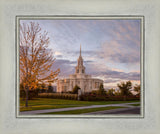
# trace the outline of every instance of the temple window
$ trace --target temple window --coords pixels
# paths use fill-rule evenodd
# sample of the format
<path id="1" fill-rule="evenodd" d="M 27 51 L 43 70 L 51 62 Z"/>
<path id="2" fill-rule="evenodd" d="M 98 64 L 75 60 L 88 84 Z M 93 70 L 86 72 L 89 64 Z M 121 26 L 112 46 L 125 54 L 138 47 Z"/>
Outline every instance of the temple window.
<path id="1" fill-rule="evenodd" d="M 79 69 L 77 69 L 77 73 L 79 73 Z"/>
<path id="2" fill-rule="evenodd" d="M 82 73 L 84 73 L 84 69 L 82 69 Z"/>
<path id="3" fill-rule="evenodd" d="M 95 82 L 95 88 L 98 88 L 99 87 L 99 83 L 97 82 Z"/>

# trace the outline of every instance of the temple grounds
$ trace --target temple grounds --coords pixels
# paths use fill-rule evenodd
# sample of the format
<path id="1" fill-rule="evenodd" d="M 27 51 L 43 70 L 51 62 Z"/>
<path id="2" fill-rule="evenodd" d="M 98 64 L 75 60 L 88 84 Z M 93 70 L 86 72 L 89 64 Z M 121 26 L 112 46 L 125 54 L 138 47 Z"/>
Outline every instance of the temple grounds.
<path id="1" fill-rule="evenodd" d="M 47 109 L 51 111 L 60 110 L 57 112 L 53 112 L 53 114 L 76 114 L 87 113 L 91 112 L 107 110 L 116 109 L 124 108 L 128 107 L 139 106 L 139 101 L 103 101 L 81 101 L 73 100 L 55 99 L 41 98 L 37 98 L 33 100 L 29 100 L 29 106 L 27 107 L 25 107 L 25 101 L 21 99 L 20 100 L 20 111 L 23 115 L 23 111 L 29 111 L 34 113 L 35 109 L 36 111 L 41 110 L 45 110 L 44 113 L 47 114 L 48 113 L 52 114 L 52 112 L 46 111 Z M 64 108 L 69 108 L 64 111 L 60 109 L 66 109 Z M 113 107 L 112 105 L 113 103 Z M 41 113 L 43 113 L 42 111 Z M 122 105 L 119 105 L 120 104 Z M 73 108 L 75 109 L 72 109 Z"/>

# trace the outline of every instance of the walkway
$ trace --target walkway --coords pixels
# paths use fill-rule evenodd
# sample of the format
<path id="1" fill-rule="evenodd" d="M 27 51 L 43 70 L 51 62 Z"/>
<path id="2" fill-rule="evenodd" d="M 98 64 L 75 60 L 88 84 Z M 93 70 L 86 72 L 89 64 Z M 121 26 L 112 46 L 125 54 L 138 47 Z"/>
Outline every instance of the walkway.
<path id="1" fill-rule="evenodd" d="M 132 103 L 128 103 L 114 104 L 99 105 L 84 106 L 82 107 L 76 107 L 66 108 L 52 109 L 39 110 L 29 111 L 20 112 L 21 115 L 28 115 L 39 114 L 43 113 L 58 112 L 64 111 L 77 110 L 82 109 L 95 108 L 106 107 L 117 106 L 128 107 L 129 108 L 136 107 L 129 104 L 139 104 L 139 102 L 134 102 Z"/>
<path id="2" fill-rule="evenodd" d="M 83 114 L 88 115 L 94 115 L 109 114 L 140 114 L 140 107 L 138 106 L 133 106 L 135 107 L 126 108 L 122 108 L 107 110 L 99 111 L 87 113 L 83 113 Z"/>

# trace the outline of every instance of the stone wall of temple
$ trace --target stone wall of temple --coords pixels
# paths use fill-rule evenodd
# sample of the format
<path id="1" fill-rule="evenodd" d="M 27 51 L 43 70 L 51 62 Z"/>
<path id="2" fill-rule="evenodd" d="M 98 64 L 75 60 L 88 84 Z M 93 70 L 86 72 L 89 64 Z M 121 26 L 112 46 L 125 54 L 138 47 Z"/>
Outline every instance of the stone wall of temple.
<path id="1" fill-rule="evenodd" d="M 76 85 L 80 87 L 82 91 L 82 93 L 89 92 L 91 92 L 93 90 L 98 90 L 101 83 L 102 84 L 103 84 L 103 80 L 97 79 L 91 79 L 93 78 L 87 79 L 80 79 L 76 78 L 78 79 L 66 79 L 58 80 L 57 85 L 57 92 L 65 92 L 72 91 L 73 89 Z"/>

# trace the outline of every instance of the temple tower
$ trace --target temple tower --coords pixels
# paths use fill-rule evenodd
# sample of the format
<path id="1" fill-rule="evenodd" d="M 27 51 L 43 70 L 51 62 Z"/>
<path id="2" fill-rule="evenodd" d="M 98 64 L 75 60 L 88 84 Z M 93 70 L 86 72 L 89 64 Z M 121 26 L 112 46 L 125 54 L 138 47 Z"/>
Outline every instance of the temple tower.
<path id="1" fill-rule="evenodd" d="M 77 61 L 77 65 L 75 69 L 75 74 L 85 74 L 85 67 L 83 65 L 83 59 L 81 55 L 81 44 L 80 47 L 80 53 L 79 57 Z"/>

